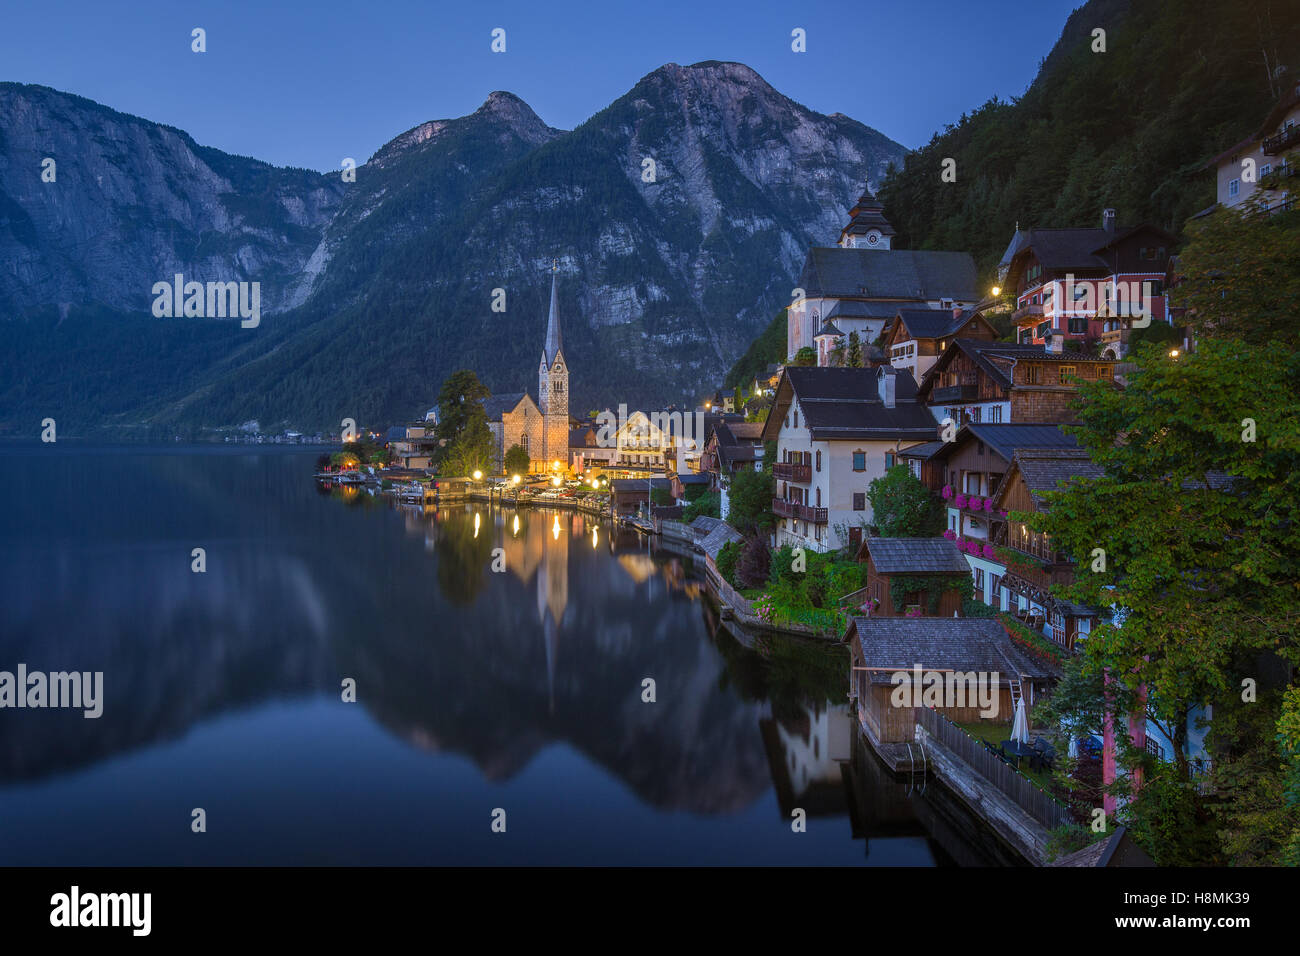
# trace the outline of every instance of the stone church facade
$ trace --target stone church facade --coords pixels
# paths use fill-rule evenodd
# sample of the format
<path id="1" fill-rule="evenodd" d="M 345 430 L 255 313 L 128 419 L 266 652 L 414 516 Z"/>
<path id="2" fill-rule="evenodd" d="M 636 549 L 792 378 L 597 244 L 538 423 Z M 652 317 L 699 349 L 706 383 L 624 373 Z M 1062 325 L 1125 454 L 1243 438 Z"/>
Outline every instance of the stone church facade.
<path id="1" fill-rule="evenodd" d="M 502 472 L 505 453 L 517 443 L 529 454 L 531 473 L 567 471 L 569 463 L 568 445 L 570 424 L 569 411 L 569 369 L 563 354 L 562 339 L 557 300 L 557 277 L 553 268 L 552 285 L 547 328 L 538 369 L 539 385 L 537 402 L 526 392 L 495 395 L 483 402 L 494 441 L 492 468 L 497 473 Z"/>

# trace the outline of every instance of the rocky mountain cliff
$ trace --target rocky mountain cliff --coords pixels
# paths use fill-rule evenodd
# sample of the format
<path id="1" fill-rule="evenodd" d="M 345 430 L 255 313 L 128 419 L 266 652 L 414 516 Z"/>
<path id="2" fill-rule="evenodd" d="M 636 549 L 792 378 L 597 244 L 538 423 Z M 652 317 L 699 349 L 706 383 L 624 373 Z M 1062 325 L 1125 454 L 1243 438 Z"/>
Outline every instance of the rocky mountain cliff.
<path id="1" fill-rule="evenodd" d="M 495 93 L 471 116 L 425 123 L 396 137 L 356 170 L 356 178 L 278 168 L 197 146 L 183 133 L 41 87 L 0 85 L 0 309 L 16 347 L 0 361 L 0 428 L 26 431 L 26 417 L 61 414 L 81 428 L 142 426 L 184 432 L 257 420 L 265 427 L 336 428 L 342 416 L 377 425 L 404 419 L 429 406 L 443 377 L 457 367 L 473 367 L 495 391 L 534 387 L 552 259 L 560 261 L 560 302 L 576 412 L 622 400 L 652 406 L 690 399 L 719 381 L 724 370 L 787 298 L 807 245 L 833 242 L 865 176 L 875 185 L 904 149 L 874 130 L 839 114 L 824 116 L 788 100 L 743 64 L 711 62 L 661 67 L 573 132 L 551 129 L 512 93 Z M 263 321 L 255 331 L 221 319 L 152 319 L 150 288 L 178 271 L 198 280 L 243 279 L 262 283 Z M 59 162 L 57 183 L 41 182 L 41 160 L 49 154 Z M 505 313 L 491 310 L 495 289 L 505 289 Z"/>

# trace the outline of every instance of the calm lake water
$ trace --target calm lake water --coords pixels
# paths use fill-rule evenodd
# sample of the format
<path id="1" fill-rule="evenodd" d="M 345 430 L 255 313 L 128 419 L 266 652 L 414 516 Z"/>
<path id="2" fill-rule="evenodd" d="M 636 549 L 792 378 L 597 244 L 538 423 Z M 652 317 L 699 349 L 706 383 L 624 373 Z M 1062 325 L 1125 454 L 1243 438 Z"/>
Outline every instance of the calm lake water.
<path id="1" fill-rule="evenodd" d="M 933 782 L 924 793 L 892 778 L 857 740 L 845 710 L 846 659 L 841 649 L 798 642 L 737 640 L 725 631 L 694 577 L 692 561 L 572 512 L 499 510 L 480 505 L 426 511 L 320 489 L 311 478 L 318 449 L 99 448 L 60 444 L 0 448 L 9 499 L 0 536 L 0 671 L 103 671 L 103 716 L 86 720 L 79 710 L 0 709 L 0 865 L 278 864 L 730 864 L 945 865 L 999 862 L 1000 854 Z M 792 809 L 807 810 L 807 832 L 791 832 Z M 206 811 L 207 833 L 191 833 L 192 809 Z M 195 547 L 206 549 L 206 573 L 190 570 Z M 341 700 L 341 683 L 356 680 L 356 703 Z M 506 810 L 506 833 L 490 829 L 496 808 Z M 643 679 L 655 680 L 656 702 L 642 702 Z M 504 549 L 505 570 L 492 571 L 495 548 Z"/>

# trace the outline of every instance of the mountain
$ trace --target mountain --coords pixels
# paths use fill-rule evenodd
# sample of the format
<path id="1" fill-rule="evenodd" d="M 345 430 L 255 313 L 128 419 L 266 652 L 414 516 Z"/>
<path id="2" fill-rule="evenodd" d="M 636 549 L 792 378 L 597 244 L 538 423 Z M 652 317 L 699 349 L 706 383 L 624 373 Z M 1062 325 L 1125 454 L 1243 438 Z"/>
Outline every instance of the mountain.
<path id="1" fill-rule="evenodd" d="M 1017 227 L 1099 226 L 1102 208 L 1115 207 L 1121 223 L 1148 221 L 1178 233 L 1189 216 L 1215 203 L 1215 178 L 1203 168 L 1208 160 L 1254 132 L 1282 93 L 1300 79 L 1300 3 L 1295 0 L 1244 0 L 1224 5 L 1211 0 L 1091 0 L 1072 14 L 1025 95 L 1010 102 L 994 99 L 940 131 L 887 179 L 879 195 L 902 244 L 915 248 L 969 250 L 989 276 Z M 938 187 L 935 174 L 945 158 L 956 159 L 957 182 Z M 1106 52 L 1094 52 L 1093 31 L 1105 30 Z"/>
<path id="2" fill-rule="evenodd" d="M 0 307 L 13 347 L 0 361 L 0 429 L 27 432 L 46 414 L 82 431 L 109 427 L 120 434 L 189 433 L 256 420 L 264 427 L 334 428 L 344 416 L 377 425 L 406 419 L 430 405 L 443 378 L 457 367 L 472 367 L 497 392 L 534 387 L 552 260 L 559 262 L 560 304 L 575 412 L 622 401 L 653 407 L 694 398 L 717 383 L 728 364 L 786 300 L 808 244 L 832 241 L 865 176 L 875 187 L 904 151 L 896 142 L 842 114 L 820 115 L 784 97 L 741 63 L 662 66 L 574 131 L 552 130 L 512 93 L 495 93 L 471 116 L 423 123 L 386 144 L 345 183 L 340 175 L 280 169 L 197 146 L 183 133 L 40 87 L 0 86 L 0 168 L 31 172 L 0 179 L 0 248 L 16 266 L 0 274 Z M 262 283 L 263 319 L 256 330 L 213 319 L 153 319 L 149 290 L 178 271 L 201 281 L 234 278 Z M 53 185 L 38 178 L 53 127 L 69 160 Z M 496 288 L 505 292 L 505 313 L 491 310 Z"/>

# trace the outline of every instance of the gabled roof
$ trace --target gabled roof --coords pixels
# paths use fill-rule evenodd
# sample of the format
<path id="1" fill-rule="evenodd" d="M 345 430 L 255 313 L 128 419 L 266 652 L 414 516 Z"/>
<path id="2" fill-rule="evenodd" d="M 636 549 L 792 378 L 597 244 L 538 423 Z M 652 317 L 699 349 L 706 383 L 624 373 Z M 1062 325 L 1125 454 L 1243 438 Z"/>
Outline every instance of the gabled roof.
<path id="1" fill-rule="evenodd" d="M 834 247 L 814 247 L 809 249 L 798 283 L 808 297 L 914 300 L 919 301 L 947 298 L 975 301 L 979 298 L 976 266 L 970 254 L 962 252 L 901 250 L 881 250 Z"/>
<path id="2" fill-rule="evenodd" d="M 997 455 L 1009 464 L 1018 449 L 1078 448 L 1078 441 L 1074 436 L 1066 434 L 1057 424 L 1013 423 L 969 423 L 962 426 L 952 442 L 940 443 L 941 447 L 934 456 L 936 460 L 945 459 L 972 441 L 982 441 L 992 453 Z"/>
<path id="3" fill-rule="evenodd" d="M 721 521 L 713 527 L 700 543 L 702 550 L 716 561 L 718 553 L 727 543 L 743 541 L 743 536 L 737 531 L 725 522 Z"/>
<path id="4" fill-rule="evenodd" d="M 662 489 L 671 489 L 671 479 L 660 477 L 662 478 L 632 478 L 614 479 L 610 481 L 611 492 L 622 493 L 631 493 L 646 492 L 648 488 L 652 490 L 657 488 Z"/>
<path id="5" fill-rule="evenodd" d="M 1117 243 L 1126 240 L 1139 232 L 1151 232 L 1158 235 L 1171 245 L 1177 243 L 1177 237 L 1160 228 L 1145 223 L 1126 227 L 1115 226 L 1113 231 L 1101 227 L 1081 228 L 1030 229 L 1018 232 L 1008 249 L 1006 282 L 1013 288 L 1022 269 L 1031 254 L 1047 273 L 1073 272 L 1080 275 L 1111 272 L 1112 264 L 1101 255 Z"/>
<path id="6" fill-rule="evenodd" d="M 920 339 L 946 338 L 961 330 L 964 325 L 976 318 L 982 319 L 981 314 L 974 310 L 965 309 L 958 313 L 945 309 L 900 309 L 896 316 L 897 325 L 911 338 Z"/>
<path id="7" fill-rule="evenodd" d="M 1042 493 L 1060 490 L 1074 480 L 1097 478 L 1104 474 L 1103 468 L 1090 460 L 1086 448 L 1021 448 L 1016 451 L 1012 460 L 1012 468 L 1007 474 L 994 497 L 995 507 L 1001 507 L 1008 489 L 1012 486 L 1015 473 L 1019 473 L 1037 509 L 1044 509 L 1045 503 Z"/>
<path id="8" fill-rule="evenodd" d="M 843 337 L 844 333 L 836 327 L 828 318 L 823 324 L 819 331 L 814 336 L 814 338 L 825 336 Z"/>
<path id="9" fill-rule="evenodd" d="M 526 391 L 516 393 L 501 393 L 482 400 L 482 405 L 486 414 L 486 419 L 490 422 L 502 420 L 504 414 L 515 411 L 524 400 L 532 401 L 531 397 Z"/>
<path id="10" fill-rule="evenodd" d="M 867 537 L 861 546 L 868 552 L 877 571 L 883 574 L 970 573 L 970 566 L 954 543 L 944 538 L 887 538 Z"/>
<path id="11" fill-rule="evenodd" d="M 918 387 L 918 394 L 927 400 L 934 381 L 947 367 L 958 350 L 970 356 L 975 365 L 991 377 L 994 382 L 1005 387 L 1011 387 L 1011 370 L 1013 361 L 1025 360 L 1037 362 L 1059 362 L 1067 364 L 1114 364 L 1114 360 L 1096 358 L 1079 352 L 1064 350 L 1058 353 L 1048 351 L 1044 345 L 1020 344 L 961 338 L 951 340 L 935 363 L 926 373 Z"/>
<path id="12" fill-rule="evenodd" d="M 763 432 L 763 440 L 776 440 L 791 400 L 797 400 L 803 415 L 801 424 L 811 429 L 813 440 L 922 441 L 934 438 L 938 426 L 928 409 L 916 399 L 916 385 L 910 374 L 887 365 L 873 368 L 789 366 L 785 370 Z M 879 394 L 879 379 L 887 374 L 895 380 L 895 401 L 893 407 L 886 407 Z"/>
<path id="13" fill-rule="evenodd" d="M 699 484 L 707 484 L 711 482 L 712 478 L 706 473 L 684 472 L 679 472 L 674 476 L 677 481 L 685 486 Z"/>
<path id="14" fill-rule="evenodd" d="M 570 447 L 589 447 L 589 439 L 595 434 L 596 430 L 593 426 L 584 426 L 576 429 L 570 429 L 568 443 Z"/>
<path id="15" fill-rule="evenodd" d="M 990 618 L 903 618 L 854 616 L 850 620 L 847 638 L 860 644 L 864 666 L 907 671 L 918 665 L 925 669 L 986 672 L 997 672 L 1003 680 L 1010 669 L 1015 675 L 1033 678 L 1045 678 L 1054 675 L 1044 665 L 1022 653 L 1007 634 L 1000 621 Z M 891 675 L 887 669 L 868 672 L 873 683 L 890 684 Z"/>
<path id="16" fill-rule="evenodd" d="M 939 440 L 928 442 L 913 446 L 898 452 L 898 457 L 911 459 L 926 460 L 950 443 Z"/>

